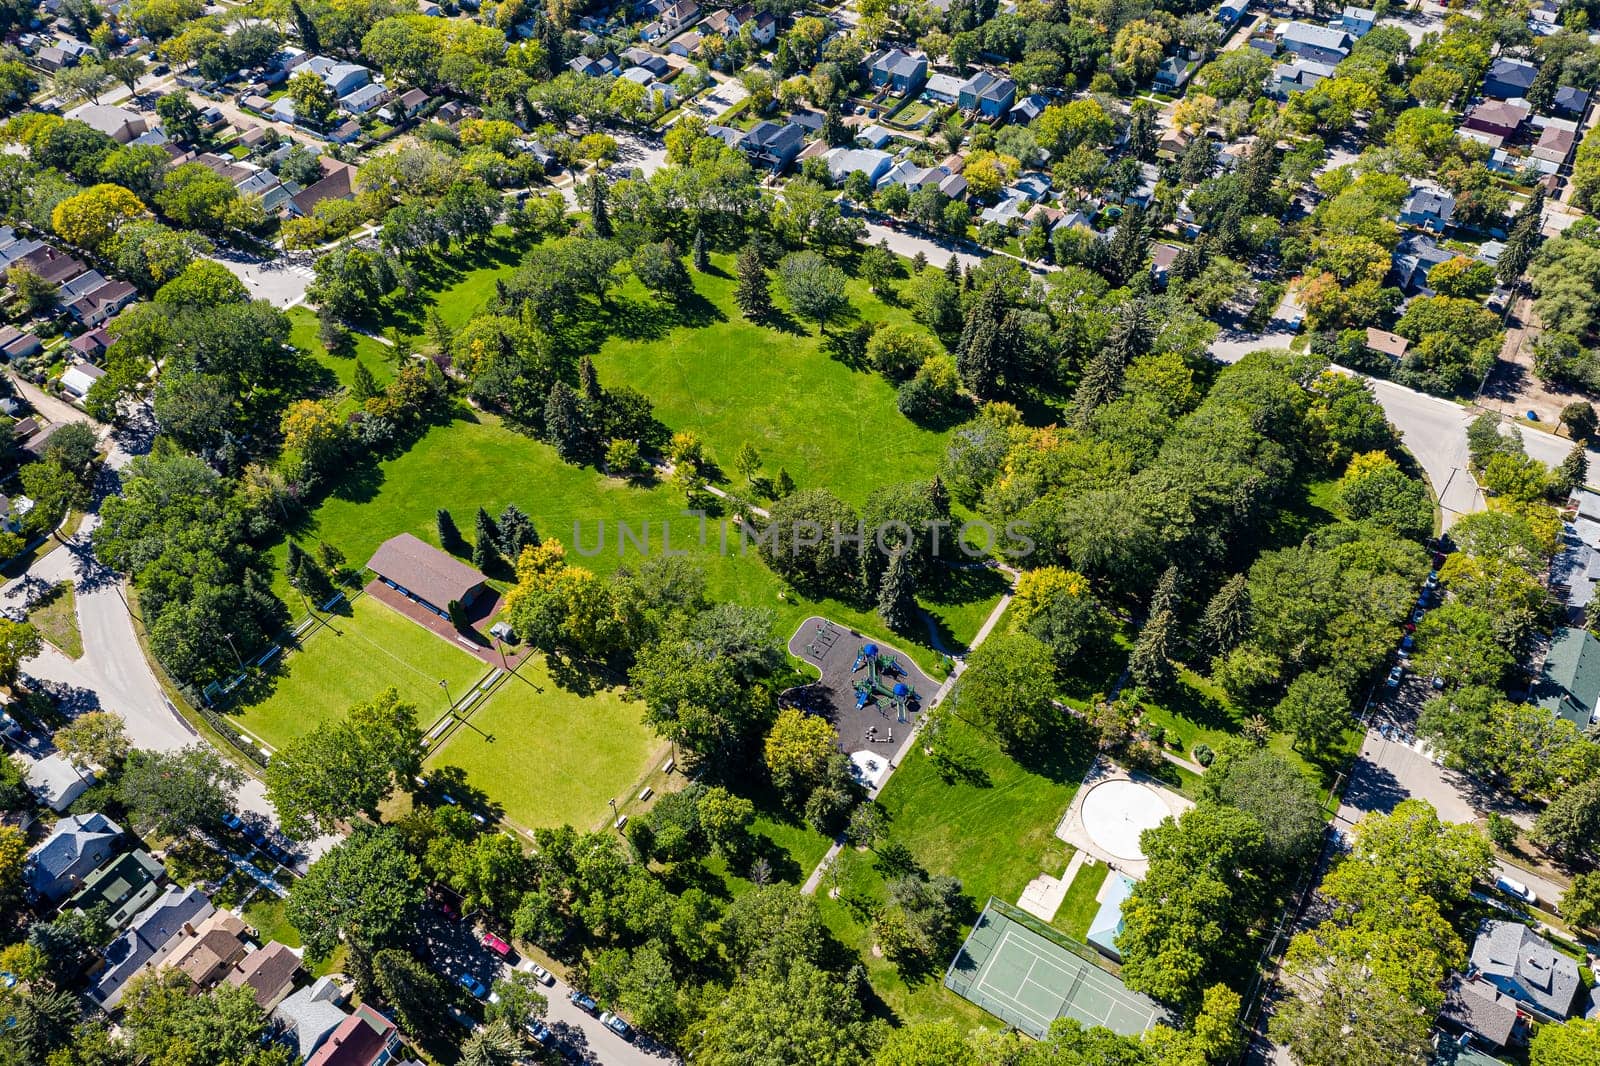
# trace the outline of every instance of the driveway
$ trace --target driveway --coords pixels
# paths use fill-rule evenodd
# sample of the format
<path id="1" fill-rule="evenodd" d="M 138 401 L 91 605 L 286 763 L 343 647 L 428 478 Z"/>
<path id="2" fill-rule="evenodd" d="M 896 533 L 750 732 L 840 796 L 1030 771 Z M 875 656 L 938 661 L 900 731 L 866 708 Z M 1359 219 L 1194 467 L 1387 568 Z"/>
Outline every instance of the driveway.
<path id="1" fill-rule="evenodd" d="M 720 82 L 714 90 L 691 105 L 693 111 L 708 120 L 713 121 L 748 97 L 748 92 L 740 82 L 733 78 Z"/>

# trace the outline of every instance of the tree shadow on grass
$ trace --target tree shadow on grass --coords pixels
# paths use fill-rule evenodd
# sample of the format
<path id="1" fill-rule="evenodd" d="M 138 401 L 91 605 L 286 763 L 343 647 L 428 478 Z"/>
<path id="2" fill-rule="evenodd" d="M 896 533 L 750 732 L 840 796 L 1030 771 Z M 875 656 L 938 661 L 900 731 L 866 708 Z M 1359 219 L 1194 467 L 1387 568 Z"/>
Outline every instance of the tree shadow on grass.
<path id="1" fill-rule="evenodd" d="M 1180 677 L 1175 684 L 1161 694 L 1159 698 L 1149 700 L 1174 715 L 1203 728 L 1227 732 L 1236 732 L 1240 727 L 1240 721 L 1221 701 L 1195 687 Z"/>
<path id="2" fill-rule="evenodd" d="M 470 813 L 480 814 L 489 822 L 495 822 L 504 815 L 504 809 L 485 792 L 468 781 L 466 772 L 455 764 L 431 767 L 423 774 L 427 783 L 413 794 L 416 803 L 433 807 L 458 805 Z M 471 731 L 470 724 L 456 727 Z"/>

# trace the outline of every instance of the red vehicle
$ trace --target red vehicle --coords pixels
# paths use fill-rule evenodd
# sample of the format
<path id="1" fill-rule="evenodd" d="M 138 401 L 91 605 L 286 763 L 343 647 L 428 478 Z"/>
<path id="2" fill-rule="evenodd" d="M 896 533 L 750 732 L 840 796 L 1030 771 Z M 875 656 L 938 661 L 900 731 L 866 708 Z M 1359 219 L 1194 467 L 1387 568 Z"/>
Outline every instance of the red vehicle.
<path id="1" fill-rule="evenodd" d="M 491 933 L 485 933 L 482 939 L 483 944 L 488 947 L 502 957 L 508 957 L 511 951 L 511 947 L 507 942 Z"/>

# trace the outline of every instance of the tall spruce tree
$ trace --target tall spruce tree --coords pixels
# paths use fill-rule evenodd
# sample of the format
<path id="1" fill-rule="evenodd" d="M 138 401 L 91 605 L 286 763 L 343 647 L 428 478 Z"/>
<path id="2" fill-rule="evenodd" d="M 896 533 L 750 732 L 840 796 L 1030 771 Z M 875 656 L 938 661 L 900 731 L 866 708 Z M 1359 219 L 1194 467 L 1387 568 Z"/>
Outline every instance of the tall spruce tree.
<path id="1" fill-rule="evenodd" d="M 1149 612 L 1152 616 L 1165 612 L 1177 617 L 1181 605 L 1182 591 L 1182 577 L 1176 565 L 1170 565 L 1160 577 L 1152 595 Z"/>
<path id="2" fill-rule="evenodd" d="M 364 401 L 377 395 L 380 390 L 375 377 L 363 361 L 356 359 L 352 376 L 351 395 L 358 401 Z"/>
<path id="3" fill-rule="evenodd" d="M 480 506 L 475 514 L 475 540 L 472 557 L 474 566 L 480 570 L 485 572 L 496 565 L 501 560 L 497 547 L 499 532 L 497 525 L 486 509 Z"/>
<path id="4" fill-rule="evenodd" d="M 1250 597 L 1246 575 L 1240 573 L 1233 576 L 1212 596 L 1200 620 L 1200 632 L 1209 653 L 1218 656 L 1226 654 L 1249 637 L 1253 623 Z"/>
<path id="5" fill-rule="evenodd" d="M 1176 623 L 1171 613 L 1164 611 L 1152 615 L 1141 630 L 1130 657 L 1129 667 L 1132 680 L 1141 688 L 1154 692 L 1161 692 L 1169 686 L 1175 674 L 1171 660 L 1176 634 Z"/>
<path id="6" fill-rule="evenodd" d="M 710 267 L 709 255 L 705 233 L 702 228 L 697 228 L 694 235 L 692 249 L 692 262 L 695 270 L 703 273 L 709 271 Z"/>
<path id="7" fill-rule="evenodd" d="M 894 551 L 884 572 L 878 592 L 877 611 L 884 624 L 894 631 L 904 632 L 915 623 L 917 607 L 915 598 L 916 586 L 916 575 L 907 558 L 906 548 L 902 547 Z"/>
<path id="8" fill-rule="evenodd" d="M 1563 461 L 1556 475 L 1556 482 L 1570 494 L 1586 485 L 1588 470 L 1588 462 L 1584 442 L 1578 442 L 1573 447 Z"/>
<path id="9" fill-rule="evenodd" d="M 430 307 L 427 318 L 427 330 L 436 350 L 440 356 L 447 358 L 451 355 L 453 344 L 453 333 L 438 311 L 437 307 Z"/>
<path id="10" fill-rule="evenodd" d="M 747 246 L 739 254 L 736 265 L 737 281 L 735 300 L 742 314 L 751 321 L 761 322 L 770 317 L 773 309 L 770 278 L 758 252 L 754 247 Z"/>
<path id="11" fill-rule="evenodd" d="M 1503 285 L 1513 285 L 1524 273 L 1542 241 L 1542 212 L 1545 201 L 1545 189 L 1540 185 L 1515 217 L 1500 257 L 1496 264 L 1496 278 Z"/>
<path id="12" fill-rule="evenodd" d="M 578 396 L 565 382 L 557 381 L 550 391 L 545 408 L 545 425 L 547 434 L 563 461 L 576 464 L 584 460 L 588 451 L 588 432 Z"/>
<path id="13" fill-rule="evenodd" d="M 497 520 L 497 546 L 506 559 L 515 562 L 520 556 L 524 548 L 538 545 L 540 541 L 531 518 L 513 503 L 507 505 Z"/>
<path id="14" fill-rule="evenodd" d="M 463 538 L 450 512 L 444 508 L 439 508 L 436 513 L 436 530 L 441 547 L 445 551 L 452 554 L 461 554 L 466 546 Z"/>
<path id="15" fill-rule="evenodd" d="M 600 174 L 596 173 L 591 177 L 588 189 L 591 217 L 591 227 L 595 235 L 602 238 L 610 238 L 613 231 L 608 212 L 606 182 Z"/>

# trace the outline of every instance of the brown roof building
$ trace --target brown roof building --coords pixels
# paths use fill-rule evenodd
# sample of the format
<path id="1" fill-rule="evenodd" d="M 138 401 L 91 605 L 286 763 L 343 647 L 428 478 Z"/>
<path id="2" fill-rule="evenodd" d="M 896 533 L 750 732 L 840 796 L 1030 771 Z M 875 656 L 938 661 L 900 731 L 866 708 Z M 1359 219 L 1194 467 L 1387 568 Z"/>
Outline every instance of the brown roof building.
<path id="1" fill-rule="evenodd" d="M 303 217 L 311 215 L 316 204 L 328 199 L 350 199 L 354 194 L 354 180 L 357 168 L 328 157 L 323 157 L 321 161 L 324 177 L 295 195 L 289 202 L 289 210 L 294 215 Z"/>
<path id="2" fill-rule="evenodd" d="M 408 533 L 403 533 L 381 544 L 367 565 L 383 582 L 414 601 L 442 616 L 448 617 L 448 606 L 453 600 L 468 606 L 484 587 L 485 575 Z"/>
<path id="3" fill-rule="evenodd" d="M 184 924 L 184 936 L 167 960 L 166 964 L 183 972 L 198 988 L 207 989 L 219 982 L 246 954 L 248 948 L 242 938 L 248 929 L 239 917 L 226 910 L 215 910 L 198 926 Z"/>
<path id="4" fill-rule="evenodd" d="M 291 992 L 301 959 L 290 948 L 273 940 L 263 948 L 248 954 L 229 971 L 225 979 L 229 985 L 249 987 L 254 994 L 257 1005 L 269 1013 Z"/>
<path id="5" fill-rule="evenodd" d="M 1386 355 L 1397 360 L 1403 357 L 1408 347 L 1408 340 L 1394 333 L 1369 327 L 1366 330 L 1366 346 L 1373 351 Z"/>

